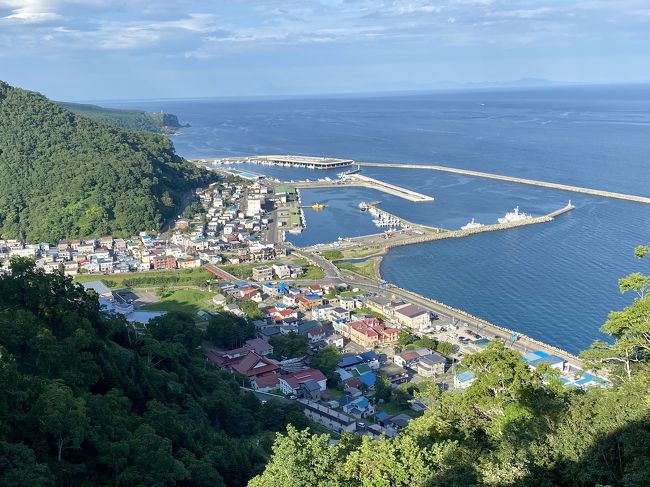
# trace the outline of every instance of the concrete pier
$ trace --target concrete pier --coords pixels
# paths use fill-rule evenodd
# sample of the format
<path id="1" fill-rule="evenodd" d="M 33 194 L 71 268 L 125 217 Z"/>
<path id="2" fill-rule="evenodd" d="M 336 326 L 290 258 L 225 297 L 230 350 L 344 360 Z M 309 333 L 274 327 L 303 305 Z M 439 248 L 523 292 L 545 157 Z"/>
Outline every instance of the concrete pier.
<path id="1" fill-rule="evenodd" d="M 369 187 L 410 200 L 414 202 L 419 202 L 434 201 L 433 197 L 398 186 L 359 174 L 350 174 L 345 177 L 354 182 L 360 182 Z"/>
<path id="2" fill-rule="evenodd" d="M 366 188 L 374 189 L 414 202 L 421 202 L 434 201 L 433 197 L 412 191 L 411 190 L 370 178 L 355 174 L 354 177 L 347 176 L 345 180 L 319 181 L 303 181 L 287 183 L 297 188 L 309 189 L 326 188 L 365 187 Z"/>
<path id="3" fill-rule="evenodd" d="M 321 244 L 304 248 L 308 250 L 320 250 L 334 245 L 341 250 L 353 248 L 366 248 L 380 253 L 385 252 L 392 248 L 450 238 L 462 238 L 485 232 L 498 231 L 524 226 L 531 225 L 553 221 L 557 217 L 576 208 L 570 203 L 565 206 L 548 214 L 524 220 L 514 222 L 490 224 L 476 228 L 461 230 L 448 230 L 422 225 L 405 220 L 382 210 L 380 211 L 400 220 L 406 230 L 392 234 L 391 238 L 386 238 L 386 234 L 375 235 L 346 238 L 343 242 L 337 242 L 333 244 Z"/>
<path id="4" fill-rule="evenodd" d="M 382 167 L 404 169 L 432 170 L 470 176 L 497 180 L 530 185 L 571 192 L 623 200 L 647 204 L 650 204 L 650 197 L 626 194 L 556 183 L 495 174 L 463 169 L 434 165 L 403 164 L 389 163 L 365 162 L 357 162 L 356 164 L 360 166 L 375 167 Z"/>
<path id="5" fill-rule="evenodd" d="M 195 164 L 208 165 L 206 166 L 222 164 L 249 163 L 267 165 L 274 165 L 288 167 L 302 167 L 312 169 L 332 169 L 350 166 L 355 162 L 350 159 L 343 159 L 327 157 L 300 156 L 298 155 L 261 155 L 259 156 L 249 156 L 222 158 L 211 158 L 192 160 Z"/>

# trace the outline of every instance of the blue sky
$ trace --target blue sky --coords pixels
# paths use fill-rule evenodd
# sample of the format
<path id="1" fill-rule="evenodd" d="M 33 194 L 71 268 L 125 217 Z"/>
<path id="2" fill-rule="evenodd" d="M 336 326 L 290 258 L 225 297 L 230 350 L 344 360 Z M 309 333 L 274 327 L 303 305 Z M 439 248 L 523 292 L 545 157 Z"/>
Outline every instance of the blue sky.
<path id="1" fill-rule="evenodd" d="M 629 82 L 650 80 L 650 0 L 441 0 L 437 1 L 331 0 L 198 1 L 188 0 L 0 0 L 0 80 L 43 92 L 52 98 L 69 100 L 272 95 L 426 89 L 442 86 L 439 82 L 503 81 L 529 77 L 582 82 Z"/>

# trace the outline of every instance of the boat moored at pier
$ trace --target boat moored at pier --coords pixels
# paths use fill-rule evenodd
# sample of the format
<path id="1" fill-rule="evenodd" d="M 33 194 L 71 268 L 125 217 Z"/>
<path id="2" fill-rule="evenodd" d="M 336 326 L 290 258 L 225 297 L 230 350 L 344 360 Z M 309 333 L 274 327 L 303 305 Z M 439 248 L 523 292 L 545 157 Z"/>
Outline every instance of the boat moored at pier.
<path id="1" fill-rule="evenodd" d="M 485 225 L 477 222 L 476 223 L 474 218 L 472 218 L 472 220 L 465 225 L 461 227 L 461 230 L 468 230 L 478 228 L 480 228 L 484 226 Z"/>
<path id="2" fill-rule="evenodd" d="M 502 224 L 509 223 L 519 222 L 520 221 L 532 219 L 532 215 L 527 214 L 519 211 L 519 207 L 517 205 L 512 212 L 508 212 L 504 217 L 498 218 L 498 222 Z"/>

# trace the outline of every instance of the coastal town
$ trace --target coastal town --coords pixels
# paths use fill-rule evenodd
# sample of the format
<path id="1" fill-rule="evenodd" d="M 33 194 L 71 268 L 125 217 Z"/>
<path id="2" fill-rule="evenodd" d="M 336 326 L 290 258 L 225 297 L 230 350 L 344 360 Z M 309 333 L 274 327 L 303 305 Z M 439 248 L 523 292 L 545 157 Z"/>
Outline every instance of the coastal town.
<path id="1" fill-rule="evenodd" d="M 560 381 L 568 387 L 605 386 L 607 381 L 582 370 L 579 360 L 536 344 L 522 345 L 524 339 L 514 334 L 499 334 L 457 314 L 417 298 L 409 299 L 402 290 L 337 267 L 324 251 L 308 252 L 283 243 L 283 231 L 298 231 L 305 224 L 296 187 L 230 176 L 219 183 L 196 191 L 184 215 L 177 217 L 165 234 L 142 233 L 130 238 L 106 237 L 29 245 L 16 240 L 0 240 L 0 260 L 6 273 L 12 257 L 32 258 L 43 272 L 63 272 L 97 294 L 104 311 L 122 314 L 136 326 L 146 326 L 149 320 L 176 309 L 181 296 L 197 297 L 195 313 L 196 326 L 204 326 L 214 317 L 228 312 L 253 324 L 252 332 L 233 348 L 224 349 L 207 342 L 203 347 L 207 364 L 239 375 L 242 389 L 254 392 L 263 402 L 273 399 L 301 403 L 306 416 L 335 433 L 352 432 L 374 436 L 394 436 L 428 407 L 417 393 L 429 384 L 444 390 L 462 391 L 474 381 L 473 373 L 463 369 L 462 357 L 483 349 L 496 340 L 522 352 L 522 359 L 531 367 L 545 367 L 555 370 Z M 135 278 L 143 276 L 168 276 L 170 272 L 178 276 L 194 276 L 189 284 L 163 289 L 158 284 L 138 285 Z"/>

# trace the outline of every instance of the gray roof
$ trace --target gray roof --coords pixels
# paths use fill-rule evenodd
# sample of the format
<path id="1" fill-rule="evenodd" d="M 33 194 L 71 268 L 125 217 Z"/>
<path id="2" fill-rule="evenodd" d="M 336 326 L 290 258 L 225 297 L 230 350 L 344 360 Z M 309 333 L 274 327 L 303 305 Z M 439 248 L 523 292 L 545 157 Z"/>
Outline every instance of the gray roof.
<path id="1" fill-rule="evenodd" d="M 430 354 L 423 356 L 420 358 L 420 362 L 428 363 L 432 364 L 441 363 L 446 363 L 446 358 L 441 355 L 434 353 L 435 354 Z"/>
<path id="2" fill-rule="evenodd" d="M 83 284 L 83 286 L 86 291 L 91 290 L 95 291 L 99 295 L 104 295 L 111 294 L 111 290 L 104 284 L 100 281 L 90 281 Z"/>
<path id="3" fill-rule="evenodd" d="M 410 318 L 414 318 L 422 315 L 427 313 L 427 311 L 420 307 L 414 304 L 410 304 L 399 309 L 395 312 Z"/>
<path id="4" fill-rule="evenodd" d="M 315 391 L 320 390 L 320 386 L 318 382 L 312 379 L 302 382 L 301 386 L 305 389 L 310 392 L 314 392 Z"/>

